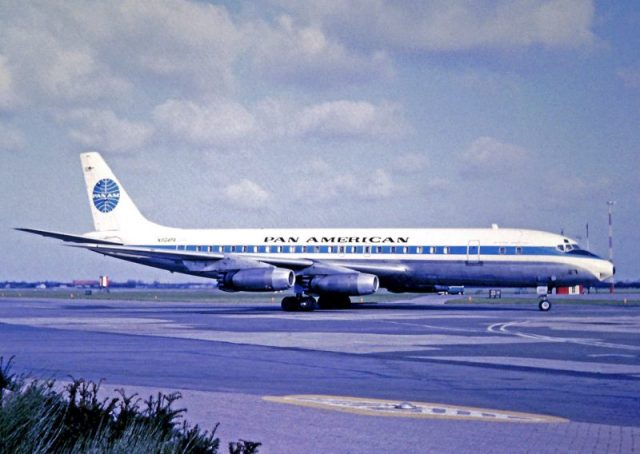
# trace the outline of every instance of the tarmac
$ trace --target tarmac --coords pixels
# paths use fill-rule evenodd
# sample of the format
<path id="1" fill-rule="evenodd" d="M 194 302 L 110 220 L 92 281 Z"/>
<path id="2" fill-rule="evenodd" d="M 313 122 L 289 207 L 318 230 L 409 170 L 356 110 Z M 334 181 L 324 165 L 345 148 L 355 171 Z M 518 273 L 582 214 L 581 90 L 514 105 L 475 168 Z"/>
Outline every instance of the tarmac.
<path id="1" fill-rule="evenodd" d="M 14 370 L 38 377 L 68 380 L 70 376 L 104 381 L 102 388 L 107 393 L 121 387 L 145 397 L 158 390 L 183 393 L 178 406 L 187 408 L 186 420 L 207 429 L 221 422 L 217 432 L 223 443 L 240 439 L 262 442 L 260 453 L 479 452 L 539 453 L 556 452 L 640 452 L 640 309 L 637 305 L 555 304 L 550 312 L 539 312 L 534 298 L 530 304 L 443 304 L 451 297 L 432 295 L 390 303 L 354 304 L 352 309 L 318 311 L 311 313 L 285 313 L 266 295 L 265 302 L 240 295 L 199 302 L 0 298 L 0 356 L 15 356 Z"/>

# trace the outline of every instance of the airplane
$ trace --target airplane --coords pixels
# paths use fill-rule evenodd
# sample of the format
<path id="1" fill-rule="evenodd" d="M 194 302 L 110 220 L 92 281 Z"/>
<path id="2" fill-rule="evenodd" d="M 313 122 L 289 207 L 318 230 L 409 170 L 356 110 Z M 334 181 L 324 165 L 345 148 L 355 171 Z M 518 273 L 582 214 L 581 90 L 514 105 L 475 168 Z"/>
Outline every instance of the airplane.
<path id="1" fill-rule="evenodd" d="M 282 298 L 281 306 L 284 311 L 311 311 L 317 308 L 344 308 L 350 306 L 350 297 L 375 293 L 380 287 L 392 292 L 435 292 L 443 286 L 507 287 L 547 287 L 539 299 L 539 309 L 546 312 L 552 307 L 547 295 L 549 289 L 562 286 L 591 285 L 612 277 L 616 271 L 613 264 L 580 247 L 576 241 L 562 235 L 534 230 L 503 228 L 494 225 L 490 228 L 424 229 L 279 229 L 186 229 L 163 226 L 147 220 L 140 212 L 119 180 L 98 152 L 85 152 L 80 155 L 95 230 L 82 235 L 28 228 L 15 228 L 21 231 L 58 239 L 77 247 L 120 259 L 174 272 L 216 279 L 219 289 L 230 292 L 292 291 L 293 295 Z"/>

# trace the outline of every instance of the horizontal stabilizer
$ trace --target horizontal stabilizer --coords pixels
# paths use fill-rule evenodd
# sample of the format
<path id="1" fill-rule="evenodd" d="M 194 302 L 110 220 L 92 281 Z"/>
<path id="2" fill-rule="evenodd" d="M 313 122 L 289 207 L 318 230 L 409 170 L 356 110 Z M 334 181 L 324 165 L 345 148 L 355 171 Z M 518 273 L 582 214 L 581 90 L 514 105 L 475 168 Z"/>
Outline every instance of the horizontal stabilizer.
<path id="1" fill-rule="evenodd" d="M 86 237 L 81 235 L 71 234 L 60 232 L 42 230 L 26 228 L 15 228 L 15 230 L 24 232 L 31 233 L 47 237 L 55 238 L 66 242 L 81 243 L 104 244 L 109 244 L 116 245 L 121 243 L 119 243 L 91 238 Z"/>

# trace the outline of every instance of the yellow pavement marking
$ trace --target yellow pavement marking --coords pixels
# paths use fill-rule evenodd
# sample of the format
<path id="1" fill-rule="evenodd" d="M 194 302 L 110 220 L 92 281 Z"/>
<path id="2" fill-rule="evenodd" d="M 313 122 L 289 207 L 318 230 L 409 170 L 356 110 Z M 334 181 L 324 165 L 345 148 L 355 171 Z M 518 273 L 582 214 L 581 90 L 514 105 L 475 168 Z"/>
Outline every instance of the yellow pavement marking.
<path id="1" fill-rule="evenodd" d="M 321 395 L 289 395 L 287 396 L 264 396 L 263 400 L 271 402 L 302 406 L 371 416 L 441 419 L 456 420 L 471 420 L 487 422 L 551 423 L 564 423 L 569 422 L 567 419 L 546 415 L 453 405 L 449 405 L 437 403 L 399 401 L 341 396 Z"/>

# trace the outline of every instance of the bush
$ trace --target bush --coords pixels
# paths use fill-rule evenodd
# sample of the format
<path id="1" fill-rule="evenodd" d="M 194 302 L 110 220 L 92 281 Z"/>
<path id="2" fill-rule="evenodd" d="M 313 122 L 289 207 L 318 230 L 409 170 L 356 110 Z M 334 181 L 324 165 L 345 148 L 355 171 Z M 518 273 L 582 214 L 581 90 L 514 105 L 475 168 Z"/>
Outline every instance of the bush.
<path id="1" fill-rule="evenodd" d="M 178 423 L 187 409 L 174 409 L 172 405 L 182 397 L 179 393 L 152 395 L 140 405 L 141 399 L 135 394 L 127 396 L 123 389 L 117 390 L 118 397 L 99 400 L 98 395 L 101 383 L 76 378 L 60 392 L 55 390 L 55 380 L 28 380 L 23 376 L 17 376 L 11 372 L 13 357 L 6 362 L 0 356 L 0 453 L 128 453 L 137 452 L 210 454 L 218 452 L 220 441 L 215 435 L 218 424 L 209 432 L 201 430 L 197 425 L 192 427 L 185 421 Z M 260 443 L 241 440 L 228 445 L 231 454 L 256 454 Z"/>

